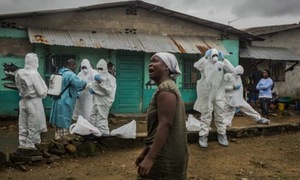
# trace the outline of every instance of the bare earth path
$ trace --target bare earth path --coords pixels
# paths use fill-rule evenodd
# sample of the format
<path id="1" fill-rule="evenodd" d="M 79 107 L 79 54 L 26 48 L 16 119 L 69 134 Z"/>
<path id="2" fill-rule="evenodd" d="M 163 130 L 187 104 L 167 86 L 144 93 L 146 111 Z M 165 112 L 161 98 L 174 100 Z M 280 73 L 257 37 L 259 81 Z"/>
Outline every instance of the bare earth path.
<path id="1" fill-rule="evenodd" d="M 264 136 L 247 138 L 239 138 L 229 144 L 231 145 L 226 148 L 222 147 L 215 141 L 210 141 L 209 146 L 207 150 L 200 149 L 197 143 L 193 143 L 189 144 L 189 150 L 190 154 L 188 172 L 188 179 L 241 179 L 245 180 L 250 179 L 300 179 L 300 132 L 287 132 L 287 133 L 268 136 Z M 53 164 L 40 163 L 29 165 L 29 171 L 24 172 L 16 168 L 2 167 L 0 170 L 0 179 L 64 179 L 68 180 L 79 179 L 90 179 L 113 180 L 135 179 L 136 171 L 134 164 L 135 159 L 142 149 L 143 145 L 143 141 L 133 140 L 121 140 L 115 143 L 105 142 L 107 149 L 97 156 L 84 158 L 68 158 L 57 160 Z M 17 138 L 17 130 L 0 130 L 0 140 L 12 138 Z M 5 149 L 2 145 L 0 150 Z"/>

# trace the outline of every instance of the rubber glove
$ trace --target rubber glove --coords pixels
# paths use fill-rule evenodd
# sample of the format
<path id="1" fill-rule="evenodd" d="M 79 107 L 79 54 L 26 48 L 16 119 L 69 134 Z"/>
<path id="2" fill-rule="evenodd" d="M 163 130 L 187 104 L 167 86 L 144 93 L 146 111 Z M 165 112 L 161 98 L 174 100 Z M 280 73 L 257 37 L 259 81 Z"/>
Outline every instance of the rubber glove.
<path id="1" fill-rule="evenodd" d="M 99 82 L 103 81 L 102 80 L 99 74 L 97 74 L 94 76 L 94 80 L 95 80 Z"/>
<path id="2" fill-rule="evenodd" d="M 89 88 L 89 92 L 92 94 L 95 94 L 94 90 L 91 88 Z"/>
<path id="3" fill-rule="evenodd" d="M 219 56 L 223 62 L 224 58 L 225 59 L 223 52 L 219 51 Z"/>
<path id="4" fill-rule="evenodd" d="M 79 98 L 80 96 L 80 92 L 82 91 L 78 91 L 77 94 L 77 96 L 75 97 Z"/>
<path id="5" fill-rule="evenodd" d="M 237 90 L 242 86 L 238 84 L 237 85 L 233 85 L 233 89 Z"/>
<path id="6" fill-rule="evenodd" d="M 211 55 L 212 49 L 210 49 L 205 52 L 205 57 L 209 57 Z"/>

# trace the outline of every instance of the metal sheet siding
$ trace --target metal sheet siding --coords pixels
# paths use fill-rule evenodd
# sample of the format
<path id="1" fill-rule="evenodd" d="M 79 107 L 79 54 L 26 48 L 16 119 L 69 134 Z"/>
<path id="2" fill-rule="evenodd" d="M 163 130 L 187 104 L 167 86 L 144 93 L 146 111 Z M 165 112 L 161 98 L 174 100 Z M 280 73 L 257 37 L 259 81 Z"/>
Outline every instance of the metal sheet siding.
<path id="1" fill-rule="evenodd" d="M 295 60 L 299 61 L 300 59 L 300 55 L 295 54 L 287 49 L 286 48 L 268 47 L 248 46 L 246 49 L 241 49 L 240 52 L 240 57 L 243 58 L 263 59 L 272 60 Z"/>
<path id="2" fill-rule="evenodd" d="M 131 34 L 113 33 L 97 32 L 69 31 L 49 29 L 37 28 L 28 28 L 28 33 L 31 43 L 41 43 L 50 45 L 73 46 L 77 47 L 100 48 L 119 50 L 141 51 L 146 52 L 153 53 L 162 51 L 175 53 L 202 54 L 208 49 L 212 48 L 216 48 L 220 50 L 226 54 L 228 54 L 227 50 L 223 47 L 222 42 L 212 37 L 188 36 L 173 36 L 161 35 L 139 34 Z"/>

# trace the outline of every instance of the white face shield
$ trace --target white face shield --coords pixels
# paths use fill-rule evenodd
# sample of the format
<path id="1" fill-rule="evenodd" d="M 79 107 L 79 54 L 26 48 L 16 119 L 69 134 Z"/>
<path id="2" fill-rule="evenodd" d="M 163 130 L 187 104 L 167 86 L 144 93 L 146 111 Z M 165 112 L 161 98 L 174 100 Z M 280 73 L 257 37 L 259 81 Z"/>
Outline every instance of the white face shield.
<path id="1" fill-rule="evenodd" d="M 25 58 L 25 69 L 32 69 L 37 70 L 38 66 L 38 58 L 36 54 L 34 53 L 28 53 Z"/>

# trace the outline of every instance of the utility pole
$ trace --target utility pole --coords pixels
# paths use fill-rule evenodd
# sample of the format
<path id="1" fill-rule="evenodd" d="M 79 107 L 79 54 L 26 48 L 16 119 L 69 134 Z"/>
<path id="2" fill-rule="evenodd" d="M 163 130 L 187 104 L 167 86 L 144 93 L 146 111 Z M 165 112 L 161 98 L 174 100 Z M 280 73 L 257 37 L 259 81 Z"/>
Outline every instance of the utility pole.
<path id="1" fill-rule="evenodd" d="M 229 21 L 228 22 L 229 27 L 231 25 L 229 24 L 235 21 L 239 20 L 239 18 Z"/>

